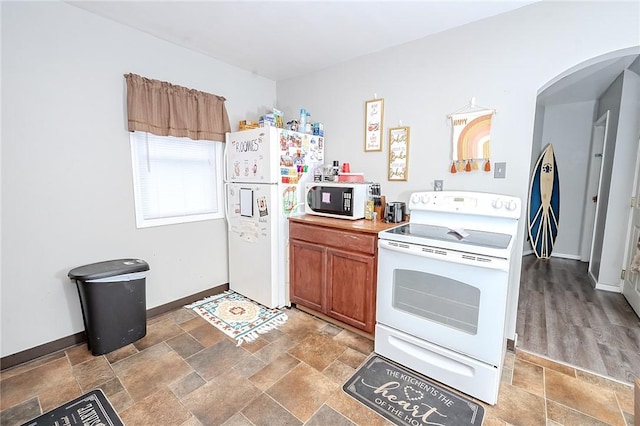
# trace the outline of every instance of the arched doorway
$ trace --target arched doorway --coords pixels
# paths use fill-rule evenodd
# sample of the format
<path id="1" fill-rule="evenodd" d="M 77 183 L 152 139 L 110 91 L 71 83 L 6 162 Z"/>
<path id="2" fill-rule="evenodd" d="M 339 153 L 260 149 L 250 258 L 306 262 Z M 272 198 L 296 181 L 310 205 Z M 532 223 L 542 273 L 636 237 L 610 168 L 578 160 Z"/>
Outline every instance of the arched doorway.
<path id="1" fill-rule="evenodd" d="M 525 241 L 519 304 L 519 318 L 535 318 L 531 321 L 522 320 L 517 326 L 520 348 L 622 380 L 628 380 L 634 374 L 640 377 L 640 367 L 621 368 L 617 371 L 609 365 L 616 363 L 615 356 L 623 356 L 625 348 L 615 348 L 615 344 L 625 345 L 619 338 L 623 333 L 617 324 L 606 324 L 605 305 L 625 301 L 620 293 L 593 291 L 587 263 L 580 262 L 586 232 L 600 250 L 599 256 L 612 254 L 604 242 L 616 240 L 624 248 L 628 220 L 613 220 L 624 229 L 603 228 L 593 236 L 599 218 L 615 215 L 628 217 L 628 208 L 616 213 L 606 208 L 601 208 L 593 223 L 589 225 L 587 206 L 595 194 L 602 207 L 617 197 L 616 205 L 626 191 L 631 196 L 638 141 L 627 138 L 614 147 L 626 162 L 614 162 L 614 155 L 600 157 L 604 152 L 591 152 L 592 139 L 604 110 L 615 109 L 609 106 L 611 97 L 618 93 L 626 73 L 629 79 L 640 80 L 640 47 L 609 53 L 585 62 L 561 74 L 540 89 L 537 100 L 532 153 L 532 166 L 544 146 L 549 143 L 554 144 L 561 182 L 560 230 L 551 260 L 537 261 L 531 253 L 529 242 Z M 599 193 L 593 194 L 589 182 L 589 168 L 598 169 Z M 640 128 L 637 114 L 632 118 L 613 112 L 613 125 L 618 126 L 625 120 L 636 120 L 630 127 Z M 597 274 L 605 273 L 611 275 L 611 271 L 603 271 L 604 267 L 618 268 L 617 283 L 621 284 L 618 266 L 596 257 L 598 263 Z M 583 352 L 596 352 L 605 348 L 609 351 L 606 355 L 594 353 L 589 358 Z M 640 334 L 631 334 L 634 345 L 640 344 Z M 619 265 L 624 263 L 623 255 L 616 254 Z M 640 356 L 635 352 L 634 362 L 640 366 Z M 623 309 L 626 315 L 634 315 L 628 306 Z M 628 170 L 622 173 L 618 167 L 623 163 Z M 620 286 L 606 290 L 621 291 Z M 617 188 L 627 185 L 629 190 Z M 593 167 L 600 160 L 601 166 Z"/>

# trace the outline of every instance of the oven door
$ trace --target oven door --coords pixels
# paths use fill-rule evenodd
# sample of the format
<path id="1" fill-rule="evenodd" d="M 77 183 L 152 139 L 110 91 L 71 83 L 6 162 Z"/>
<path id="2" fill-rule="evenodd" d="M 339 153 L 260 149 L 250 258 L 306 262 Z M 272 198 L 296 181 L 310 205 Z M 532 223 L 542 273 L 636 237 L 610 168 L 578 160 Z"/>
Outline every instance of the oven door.
<path id="1" fill-rule="evenodd" d="M 500 365 L 505 341 L 505 324 L 508 282 L 508 260 L 484 257 L 467 253 L 383 240 L 379 240 L 377 299 L 377 322 L 418 338 L 495 366 Z"/>

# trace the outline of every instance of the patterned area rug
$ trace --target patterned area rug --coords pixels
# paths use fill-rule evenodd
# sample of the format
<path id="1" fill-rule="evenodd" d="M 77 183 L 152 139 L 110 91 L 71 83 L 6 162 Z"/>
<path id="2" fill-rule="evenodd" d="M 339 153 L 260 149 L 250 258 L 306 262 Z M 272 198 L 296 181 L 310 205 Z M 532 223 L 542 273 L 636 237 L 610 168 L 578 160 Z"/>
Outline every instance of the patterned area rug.
<path id="1" fill-rule="evenodd" d="M 288 318 L 284 312 L 276 309 L 270 309 L 232 291 L 227 292 L 210 297 L 186 306 L 196 312 L 206 320 L 229 336 L 237 340 L 239 346 L 244 342 L 251 342 L 258 338 L 260 334 L 266 333 L 285 323 Z"/>
<path id="2" fill-rule="evenodd" d="M 484 407 L 461 395 L 455 394 L 439 386 L 425 377 L 383 358 L 376 354 L 370 357 L 343 386 L 343 390 L 351 396 L 374 410 L 396 425 L 405 426 L 447 425 L 451 426 L 476 425 L 482 425 L 484 414 Z"/>

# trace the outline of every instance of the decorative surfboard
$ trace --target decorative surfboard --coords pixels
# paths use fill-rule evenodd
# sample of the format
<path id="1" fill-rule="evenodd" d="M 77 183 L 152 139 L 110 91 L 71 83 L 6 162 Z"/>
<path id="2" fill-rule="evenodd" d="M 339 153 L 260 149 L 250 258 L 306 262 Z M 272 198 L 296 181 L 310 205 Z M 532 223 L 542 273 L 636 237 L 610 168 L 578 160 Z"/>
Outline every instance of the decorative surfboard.
<path id="1" fill-rule="evenodd" d="M 557 166 L 552 144 L 549 144 L 541 154 L 536 163 L 532 174 L 528 215 L 528 231 L 531 244 L 534 252 L 538 258 L 550 258 L 558 232 L 560 191 L 559 190 L 559 180 Z"/>

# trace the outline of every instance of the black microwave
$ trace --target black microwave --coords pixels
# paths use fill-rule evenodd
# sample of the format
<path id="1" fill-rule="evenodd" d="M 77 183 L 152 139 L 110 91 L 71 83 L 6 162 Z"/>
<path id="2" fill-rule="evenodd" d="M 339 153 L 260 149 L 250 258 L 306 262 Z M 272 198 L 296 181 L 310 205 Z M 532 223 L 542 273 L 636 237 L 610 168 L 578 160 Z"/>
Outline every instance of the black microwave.
<path id="1" fill-rule="evenodd" d="M 305 186 L 305 213 L 323 216 L 338 218 L 355 220 L 364 218 L 365 207 L 368 189 L 368 185 L 363 183 L 337 183 L 323 182 L 321 183 L 307 183 Z"/>

